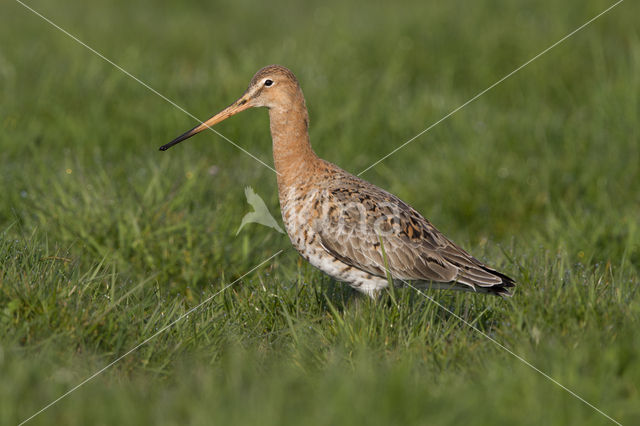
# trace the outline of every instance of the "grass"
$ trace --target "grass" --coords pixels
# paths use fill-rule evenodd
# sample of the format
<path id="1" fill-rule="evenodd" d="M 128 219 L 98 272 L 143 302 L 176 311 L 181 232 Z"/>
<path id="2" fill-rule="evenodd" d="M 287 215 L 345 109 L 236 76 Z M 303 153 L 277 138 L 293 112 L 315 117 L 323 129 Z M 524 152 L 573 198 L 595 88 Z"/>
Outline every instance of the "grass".
<path id="1" fill-rule="evenodd" d="M 201 303 L 195 311 L 32 420 L 29 424 L 313 424 L 611 424 L 605 417 L 537 373 L 436 304 L 407 288 L 372 303 L 303 262 L 283 234 L 251 224 L 234 236 L 248 207 L 243 188 L 251 185 L 274 213 L 279 211 L 274 173 L 215 135 L 202 135 L 162 154 L 156 148 L 195 124 L 192 119 L 55 29 L 14 1 L 0 4 L 0 148 L 0 424 L 17 424 Z M 517 279 L 519 286 L 512 300 L 431 291 L 428 295 L 623 424 L 640 423 L 640 302 L 638 269 L 640 264 L 640 33 L 637 27 L 638 5 L 628 0 L 362 176 L 408 201 L 461 246 Z M 210 3 L 96 1 L 55 4 L 32 0 L 28 4 L 203 120 L 238 97 L 257 68 L 274 62 L 289 66 L 300 79 L 310 111 L 312 144 L 321 156 L 356 174 L 613 3 L 603 1 L 514 3 L 502 1 L 391 4 L 364 2 L 330 2 L 315 6 L 287 1 Z M 256 109 L 218 125 L 218 130 L 271 165 L 267 113 Z M 242 275 L 280 250 L 280 254 L 247 276 Z M 216 296 L 220 288 L 239 279 L 232 287 Z"/>

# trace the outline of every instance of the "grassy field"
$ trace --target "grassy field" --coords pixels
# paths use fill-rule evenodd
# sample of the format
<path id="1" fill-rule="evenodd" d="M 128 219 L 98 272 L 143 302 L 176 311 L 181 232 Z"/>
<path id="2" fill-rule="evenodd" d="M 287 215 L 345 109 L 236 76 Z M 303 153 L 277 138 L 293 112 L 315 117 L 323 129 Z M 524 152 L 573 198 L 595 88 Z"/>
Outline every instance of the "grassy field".
<path id="1" fill-rule="evenodd" d="M 462 322 L 463 318 L 622 424 L 640 424 L 640 36 L 638 3 L 624 2 L 362 176 L 411 203 L 454 241 L 519 281 L 511 301 L 470 294 L 428 292 L 440 306 L 408 288 L 371 302 L 312 268 L 293 251 L 286 236 L 260 225 L 248 225 L 236 236 L 242 216 L 251 210 L 244 197 L 244 186 L 253 187 L 280 222 L 275 174 L 213 133 L 203 134 L 163 154 L 156 148 L 195 125 L 195 121 L 16 2 L 9 0 L 0 6 L 0 425 L 19 423 L 146 339 L 155 337 L 28 423 L 33 424 L 259 424 L 263 425 L 396 424 L 613 424 L 610 420 Z M 237 2 L 65 1 L 27 0 L 32 7 L 200 119 L 205 119 L 240 96 L 256 69 L 275 62 L 291 68 L 302 83 L 311 117 L 311 139 L 317 154 L 356 174 L 603 10 L 613 1 L 509 1 L 391 2 Z M 216 129 L 268 164 L 272 164 L 267 112 L 253 109 L 221 124 Z M 162 333 L 155 334 L 204 301 L 200 307 Z"/>

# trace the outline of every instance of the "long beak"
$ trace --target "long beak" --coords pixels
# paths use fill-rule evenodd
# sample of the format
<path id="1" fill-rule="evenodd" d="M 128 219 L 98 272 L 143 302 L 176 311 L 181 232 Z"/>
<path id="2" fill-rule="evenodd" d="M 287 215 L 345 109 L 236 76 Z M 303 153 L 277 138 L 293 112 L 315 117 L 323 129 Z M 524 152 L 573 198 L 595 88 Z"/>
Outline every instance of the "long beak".
<path id="1" fill-rule="evenodd" d="M 171 147 L 212 126 L 234 115 L 251 107 L 252 105 L 249 101 L 250 97 L 246 94 L 229 106 L 203 123 L 186 132 L 168 143 L 158 148 L 162 151 L 165 151 Z"/>

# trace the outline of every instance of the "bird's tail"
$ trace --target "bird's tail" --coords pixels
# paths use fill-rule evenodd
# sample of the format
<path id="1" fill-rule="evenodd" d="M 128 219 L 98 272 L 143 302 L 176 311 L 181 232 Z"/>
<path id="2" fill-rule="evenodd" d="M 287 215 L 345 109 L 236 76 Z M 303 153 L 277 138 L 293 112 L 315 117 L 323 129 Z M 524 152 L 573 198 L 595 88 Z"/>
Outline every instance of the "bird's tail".
<path id="1" fill-rule="evenodd" d="M 512 290 L 516 284 L 514 280 L 508 276 L 502 273 L 482 265 L 479 265 L 475 268 L 461 270 L 456 283 L 463 284 L 470 291 L 491 294 L 498 296 L 507 297 L 512 297 Z"/>

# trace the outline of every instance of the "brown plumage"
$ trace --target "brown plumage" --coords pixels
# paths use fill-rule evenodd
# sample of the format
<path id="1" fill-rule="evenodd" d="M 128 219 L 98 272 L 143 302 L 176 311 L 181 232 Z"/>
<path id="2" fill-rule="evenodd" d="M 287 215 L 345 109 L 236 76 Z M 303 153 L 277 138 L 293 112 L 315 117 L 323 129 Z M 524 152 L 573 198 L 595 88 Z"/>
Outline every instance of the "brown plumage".
<path id="1" fill-rule="evenodd" d="M 292 243 L 302 256 L 312 264 L 338 280 L 347 282 L 353 287 L 373 297 L 388 284 L 387 272 L 398 286 L 405 281 L 412 281 L 427 287 L 472 291 L 508 296 L 515 283 L 511 278 L 485 265 L 449 240 L 418 212 L 395 196 L 361 179 L 318 157 L 313 151 L 309 142 L 308 131 L 309 121 L 303 93 L 294 74 L 284 66 L 272 65 L 257 71 L 244 95 L 220 113 L 161 148 L 165 150 L 185 139 L 247 108 L 263 106 L 269 108 L 273 150 L 283 221 Z"/>

